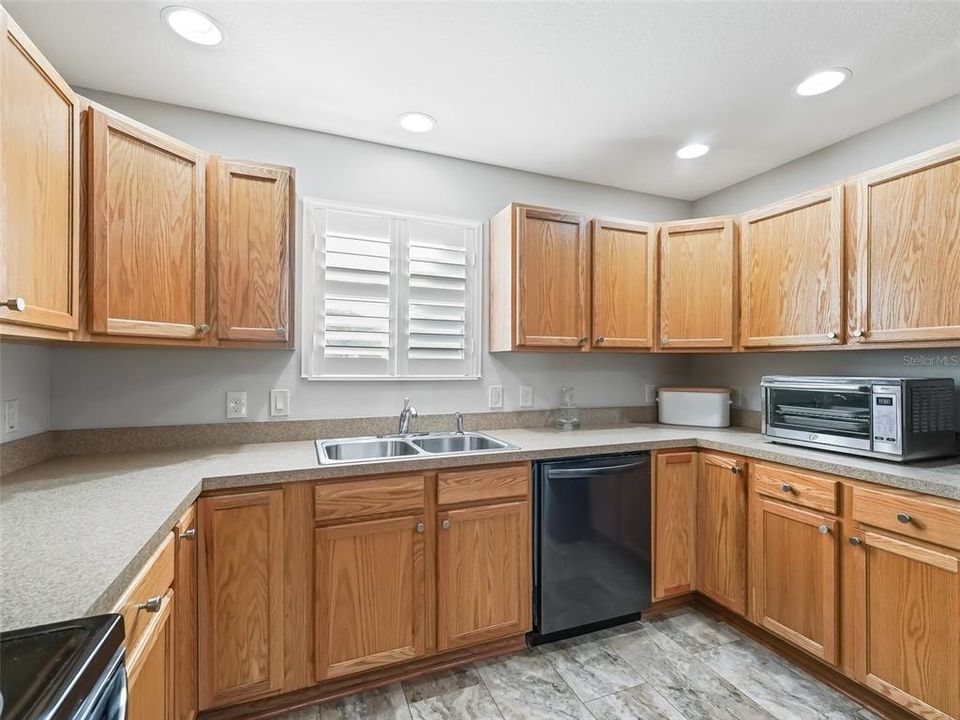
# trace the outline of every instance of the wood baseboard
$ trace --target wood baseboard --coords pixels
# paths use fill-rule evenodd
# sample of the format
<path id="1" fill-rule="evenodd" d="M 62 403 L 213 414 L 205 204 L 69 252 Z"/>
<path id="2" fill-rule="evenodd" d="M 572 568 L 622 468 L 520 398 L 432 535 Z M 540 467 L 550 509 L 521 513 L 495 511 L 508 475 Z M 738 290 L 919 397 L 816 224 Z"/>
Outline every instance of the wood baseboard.
<path id="1" fill-rule="evenodd" d="M 484 659 L 516 653 L 526 648 L 525 635 L 517 635 L 512 637 L 438 655 L 431 656 L 390 668 L 384 668 L 359 675 L 327 682 L 297 691 L 254 701 L 206 711 L 200 713 L 199 720 L 264 720 L 363 691 L 437 672 L 454 668 Z"/>

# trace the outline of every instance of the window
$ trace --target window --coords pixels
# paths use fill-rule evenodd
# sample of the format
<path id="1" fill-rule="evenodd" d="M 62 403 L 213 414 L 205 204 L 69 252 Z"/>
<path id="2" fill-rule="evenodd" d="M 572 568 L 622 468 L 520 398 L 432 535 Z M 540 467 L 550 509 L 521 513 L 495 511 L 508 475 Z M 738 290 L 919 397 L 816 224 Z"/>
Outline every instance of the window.
<path id="1" fill-rule="evenodd" d="M 482 229 L 481 222 L 418 215 L 304 199 L 304 235 L 305 243 L 303 285 L 304 328 L 303 377 L 310 379 L 475 379 L 479 377 L 479 332 L 480 264 L 478 259 Z"/>

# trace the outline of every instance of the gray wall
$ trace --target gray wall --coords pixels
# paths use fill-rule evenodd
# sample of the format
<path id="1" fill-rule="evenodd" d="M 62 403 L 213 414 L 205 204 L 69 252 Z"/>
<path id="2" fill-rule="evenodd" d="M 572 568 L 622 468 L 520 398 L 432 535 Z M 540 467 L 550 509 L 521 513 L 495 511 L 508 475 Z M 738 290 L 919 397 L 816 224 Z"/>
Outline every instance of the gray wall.
<path id="1" fill-rule="evenodd" d="M 17 432 L 0 434 L 0 442 L 11 441 L 49 430 L 51 426 L 51 365 L 52 349 L 43 346 L 12 343 L 0 343 L 0 402 L 14 399 L 18 400 L 19 418 L 19 426 Z"/>

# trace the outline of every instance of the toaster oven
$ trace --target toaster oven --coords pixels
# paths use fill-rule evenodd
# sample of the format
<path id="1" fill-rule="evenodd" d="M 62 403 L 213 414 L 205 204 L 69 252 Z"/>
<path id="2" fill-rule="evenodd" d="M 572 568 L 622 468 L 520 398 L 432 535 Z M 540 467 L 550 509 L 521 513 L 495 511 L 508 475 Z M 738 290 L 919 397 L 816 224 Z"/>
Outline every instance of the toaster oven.
<path id="1" fill-rule="evenodd" d="M 954 455 L 957 449 L 955 384 L 952 378 L 900 378 L 764 376 L 761 382 L 762 431 L 771 441 L 898 461 Z"/>

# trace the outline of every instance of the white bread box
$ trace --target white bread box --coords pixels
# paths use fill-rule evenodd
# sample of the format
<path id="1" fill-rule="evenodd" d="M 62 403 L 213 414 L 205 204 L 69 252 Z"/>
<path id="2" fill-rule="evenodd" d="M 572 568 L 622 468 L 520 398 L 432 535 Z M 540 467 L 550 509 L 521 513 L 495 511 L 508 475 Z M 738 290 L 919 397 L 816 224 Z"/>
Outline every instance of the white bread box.
<path id="1" fill-rule="evenodd" d="M 658 389 L 658 418 L 660 423 L 665 424 L 711 427 L 728 427 L 730 423 L 731 388 L 701 387 L 664 387 Z"/>

